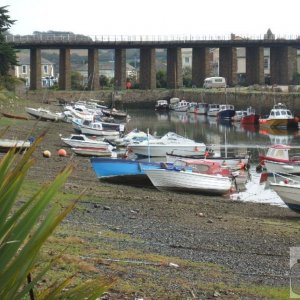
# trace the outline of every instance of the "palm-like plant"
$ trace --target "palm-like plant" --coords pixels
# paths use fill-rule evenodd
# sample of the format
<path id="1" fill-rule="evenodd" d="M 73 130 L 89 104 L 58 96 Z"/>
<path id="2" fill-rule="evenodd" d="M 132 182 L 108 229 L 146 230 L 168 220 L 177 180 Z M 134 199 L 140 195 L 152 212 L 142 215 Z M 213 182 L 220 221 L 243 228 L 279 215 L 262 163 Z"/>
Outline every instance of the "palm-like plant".
<path id="1" fill-rule="evenodd" d="M 15 149 L 12 150 L 3 157 L 0 163 L 0 281 L 0 299 L 4 300 L 21 299 L 30 294 L 31 299 L 35 299 L 33 291 L 36 284 L 48 270 L 51 264 L 44 268 L 31 279 L 31 273 L 42 245 L 57 226 L 69 212 L 73 209 L 75 201 L 63 208 L 59 202 L 49 204 L 60 188 L 65 182 L 72 171 L 73 167 L 69 164 L 50 184 L 42 186 L 24 205 L 17 205 L 18 194 L 21 188 L 28 170 L 35 163 L 32 154 L 44 137 L 40 136 L 25 154 L 21 156 L 15 154 Z M 60 282 L 55 283 L 43 291 L 38 290 L 38 299 L 94 299 L 100 296 L 107 289 L 111 282 L 100 279 L 96 279 L 88 281 L 77 287 L 72 289 L 63 289 L 70 283 L 71 277 Z"/>

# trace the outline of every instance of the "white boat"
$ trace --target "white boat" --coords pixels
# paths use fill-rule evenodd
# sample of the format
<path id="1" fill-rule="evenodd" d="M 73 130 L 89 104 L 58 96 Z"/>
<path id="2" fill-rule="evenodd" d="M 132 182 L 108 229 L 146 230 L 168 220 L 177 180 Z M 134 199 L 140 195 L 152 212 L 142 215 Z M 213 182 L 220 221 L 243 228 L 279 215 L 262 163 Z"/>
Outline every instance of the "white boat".
<path id="1" fill-rule="evenodd" d="M 196 151 L 188 152 L 186 151 L 182 154 L 179 153 L 181 152 L 176 150 L 166 154 L 166 161 L 169 163 L 174 163 L 176 160 L 181 159 L 190 159 L 199 160 L 208 159 L 221 164 L 228 167 L 232 169 L 248 169 L 249 165 L 249 155 L 231 156 L 218 156 L 220 155 L 215 156 L 214 154 L 210 155 L 204 154 L 199 155 Z"/>
<path id="2" fill-rule="evenodd" d="M 232 120 L 236 122 L 240 122 L 243 117 L 247 116 L 247 111 L 245 110 L 237 110 L 236 112 L 235 110 L 235 114 L 232 118 Z"/>
<path id="3" fill-rule="evenodd" d="M 122 132 L 123 132 L 125 128 L 124 124 L 119 124 L 111 123 L 101 122 L 95 121 L 97 122 L 90 122 L 86 125 L 82 124 L 79 128 L 82 134 L 92 135 L 101 136 L 119 136 L 121 131 Z"/>
<path id="4" fill-rule="evenodd" d="M 170 110 L 169 109 L 169 104 L 167 100 L 157 100 L 155 106 L 155 110 L 162 111 Z"/>
<path id="5" fill-rule="evenodd" d="M 270 186 L 279 196 L 282 200 L 290 209 L 299 213 L 300 213 L 300 183 L 299 178 L 284 176 L 277 174 L 275 174 L 274 179 L 275 177 L 275 182 L 270 182 Z"/>
<path id="6" fill-rule="evenodd" d="M 220 105 L 218 104 L 209 104 L 208 111 L 207 110 L 207 115 L 211 117 L 217 117 L 218 113 L 220 109 Z"/>
<path id="7" fill-rule="evenodd" d="M 174 97 L 170 99 L 169 109 L 172 110 L 174 110 L 174 108 L 180 101 L 180 99 L 176 97 Z"/>
<path id="8" fill-rule="evenodd" d="M 112 156 L 112 151 L 106 147 L 74 147 L 70 149 L 78 155 L 85 156 L 110 157 Z"/>
<path id="9" fill-rule="evenodd" d="M 178 102 L 179 103 L 174 104 L 173 109 L 174 111 L 179 112 L 187 112 L 187 111 L 189 107 L 189 102 L 186 101 L 186 100 L 182 100 Z"/>
<path id="10" fill-rule="evenodd" d="M 197 114 L 206 115 L 208 112 L 209 105 L 206 103 L 201 102 L 200 104 L 199 102 L 195 108 L 194 113 Z"/>
<path id="11" fill-rule="evenodd" d="M 0 139 L 0 152 L 6 152 L 10 150 L 11 148 L 15 148 L 19 150 L 24 150 L 30 147 L 31 145 L 31 143 L 28 139 L 27 141 L 23 140 L 7 139 Z"/>
<path id="12" fill-rule="evenodd" d="M 278 144 L 280 145 L 274 145 L 270 147 L 265 155 L 259 155 L 260 165 L 264 165 L 267 170 L 267 172 L 271 173 L 296 174 L 300 174 L 300 154 L 294 153 L 297 155 L 290 155 L 290 151 L 293 149 L 299 149 L 299 147 L 294 147 L 286 145 Z"/>
<path id="13" fill-rule="evenodd" d="M 177 160 L 172 168 L 167 168 L 143 170 L 157 189 L 162 190 L 180 191 L 187 192 L 220 195 L 226 194 L 232 187 L 233 182 L 228 169 L 222 169 L 221 164 L 208 160 Z"/>
<path id="14" fill-rule="evenodd" d="M 40 120 L 51 121 L 59 121 L 64 119 L 64 117 L 63 113 L 53 112 L 52 112 L 49 110 L 42 108 L 37 108 L 26 107 L 25 109 L 28 114 Z"/>
<path id="15" fill-rule="evenodd" d="M 128 144 L 133 143 L 140 142 L 149 139 L 154 139 L 155 137 L 150 134 L 147 134 L 146 132 L 139 130 L 136 128 L 131 131 L 124 136 L 119 138 L 114 139 L 114 143 L 118 146 L 122 147 L 126 147 Z"/>
<path id="16" fill-rule="evenodd" d="M 191 139 L 186 138 L 177 134 L 173 132 L 169 132 L 162 137 L 155 139 L 148 139 L 141 142 L 132 143 L 128 144 L 127 149 L 128 152 L 132 152 L 138 156 L 155 157 L 165 157 L 166 153 L 175 150 L 186 150 L 193 151 L 194 149 L 198 149 L 199 153 L 205 154 L 206 146 L 204 143 L 198 143 Z"/>
<path id="17" fill-rule="evenodd" d="M 72 147 L 77 148 L 87 147 L 90 148 L 103 148 L 103 150 L 110 150 L 110 151 L 114 149 L 114 147 L 110 144 L 106 142 L 97 140 L 98 139 L 91 139 L 82 134 L 72 134 L 67 138 L 62 138 L 61 136 L 61 140 L 66 144 Z"/>

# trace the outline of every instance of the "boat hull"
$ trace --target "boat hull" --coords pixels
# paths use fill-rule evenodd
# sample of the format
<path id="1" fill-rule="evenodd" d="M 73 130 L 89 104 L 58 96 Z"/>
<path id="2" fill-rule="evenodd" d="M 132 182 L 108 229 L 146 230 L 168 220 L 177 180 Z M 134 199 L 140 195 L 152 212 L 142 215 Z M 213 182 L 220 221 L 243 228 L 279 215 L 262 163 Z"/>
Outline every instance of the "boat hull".
<path id="1" fill-rule="evenodd" d="M 235 114 L 235 110 L 231 110 L 227 109 L 229 110 L 222 110 L 222 111 L 220 110 L 217 115 L 217 116 L 219 119 L 232 120 L 232 118 L 233 118 Z"/>
<path id="2" fill-rule="evenodd" d="M 18 150 L 24 150 L 28 149 L 31 145 L 31 144 L 29 141 L 17 140 L 4 139 L 0 139 L 0 152 L 7 152 L 12 148 L 14 148 Z"/>
<path id="3" fill-rule="evenodd" d="M 197 193 L 215 195 L 223 195 L 227 193 L 231 189 L 232 185 L 231 178 L 227 177 L 203 174 L 199 173 L 195 173 L 187 171 L 179 171 L 163 169 L 149 170 L 149 169 L 144 171 L 150 179 L 152 183 L 157 189 L 161 190 L 182 191 L 182 192 Z"/>
<path id="4" fill-rule="evenodd" d="M 37 109 L 31 108 L 26 108 L 26 112 L 30 115 L 40 120 L 45 121 L 53 121 L 55 122 L 63 120 L 63 116 L 62 114 L 58 114 L 50 112 L 51 111 Z"/>
<path id="5" fill-rule="evenodd" d="M 151 185 L 151 182 L 147 176 L 144 170 L 153 169 L 160 169 L 161 164 L 157 162 L 141 162 L 134 160 L 107 158 L 96 157 L 90 159 L 93 169 L 98 179 L 107 181 L 115 183 L 122 183 L 138 185 L 142 185 L 144 184 Z"/>
<path id="6" fill-rule="evenodd" d="M 92 147 L 74 147 L 76 148 L 71 148 L 72 151 L 78 155 L 85 156 L 95 156 L 106 157 L 110 157 L 112 156 L 112 152 L 105 147 L 96 148 Z"/>
<path id="7" fill-rule="evenodd" d="M 204 154 L 207 147 L 203 144 L 197 143 L 194 144 L 190 145 L 184 145 L 176 144 L 172 145 L 154 144 L 149 145 L 151 146 L 145 145 L 135 144 L 130 144 L 128 147 L 128 151 L 134 153 L 139 156 L 148 157 L 148 156 L 153 157 L 162 157 L 166 156 L 166 153 L 171 152 L 175 150 L 181 151 L 195 152 L 196 147 L 199 154 Z"/>
<path id="8" fill-rule="evenodd" d="M 300 186 L 296 185 L 298 186 L 282 183 L 270 183 L 270 184 L 272 188 L 280 197 L 284 202 L 290 209 L 299 213 L 300 213 Z"/>
<path id="9" fill-rule="evenodd" d="M 267 160 L 264 160 L 264 164 L 266 168 L 268 173 L 290 174 L 300 174 L 300 162 L 296 163 L 297 162 L 283 162 Z"/>
<path id="10" fill-rule="evenodd" d="M 244 164 L 242 165 L 247 166 L 249 162 L 249 157 L 242 156 L 236 157 L 220 157 L 209 156 L 207 159 L 223 164 L 233 169 L 238 167 L 239 165 L 240 164 Z M 194 155 L 186 156 L 169 153 L 166 153 L 166 161 L 172 163 L 179 159 L 197 159 L 201 160 L 207 158 L 203 155 Z"/>
<path id="11" fill-rule="evenodd" d="M 298 121 L 297 123 L 295 119 L 260 119 L 259 121 L 259 125 L 262 127 L 278 128 L 287 129 L 298 129 Z"/>
<path id="12" fill-rule="evenodd" d="M 243 116 L 240 121 L 242 125 L 243 124 L 259 124 L 259 115 L 256 115 L 255 114 L 251 115 Z"/>
<path id="13" fill-rule="evenodd" d="M 83 126 L 80 129 L 82 134 L 90 135 L 103 136 L 119 136 L 120 134 L 120 132 L 115 130 L 104 130 L 91 128 Z"/>

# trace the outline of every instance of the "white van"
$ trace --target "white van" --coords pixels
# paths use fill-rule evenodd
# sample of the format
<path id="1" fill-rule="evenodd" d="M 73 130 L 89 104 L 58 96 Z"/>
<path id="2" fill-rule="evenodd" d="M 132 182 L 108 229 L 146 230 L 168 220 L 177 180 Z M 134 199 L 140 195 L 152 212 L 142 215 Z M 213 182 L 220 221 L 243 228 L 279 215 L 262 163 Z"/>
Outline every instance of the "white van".
<path id="1" fill-rule="evenodd" d="M 206 78 L 204 81 L 203 87 L 206 88 L 225 88 L 226 86 L 226 81 L 224 77 L 208 77 L 210 78 Z"/>

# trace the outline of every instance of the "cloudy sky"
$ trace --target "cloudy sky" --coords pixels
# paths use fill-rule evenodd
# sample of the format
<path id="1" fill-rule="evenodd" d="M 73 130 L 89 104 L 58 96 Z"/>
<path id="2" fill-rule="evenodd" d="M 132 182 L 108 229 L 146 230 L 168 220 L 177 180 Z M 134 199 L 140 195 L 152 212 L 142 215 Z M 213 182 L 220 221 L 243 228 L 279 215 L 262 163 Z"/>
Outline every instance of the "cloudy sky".
<path id="1" fill-rule="evenodd" d="M 146 35 L 163 36 L 167 35 L 218 36 L 228 36 L 232 33 L 249 36 L 262 36 L 270 28 L 275 35 L 290 37 L 300 34 L 300 19 L 299 15 L 300 0 L 275 1 L 271 0 L 254 0 L 250 1 L 232 0 L 212 0 L 208 1 L 200 0 L 153 0 L 149 1 L 137 0 L 126 1 L 122 0 L 87 0 L 83 1 L 77 0 L 50 0 L 46 1 L 36 0 L 1 0 L 0 6 L 8 6 L 9 14 L 16 22 L 11 29 L 11 33 L 24 35 L 30 34 L 34 31 L 46 31 L 50 30 L 61 31 L 69 31 L 79 34 L 103 36 L 101 35 Z"/>

